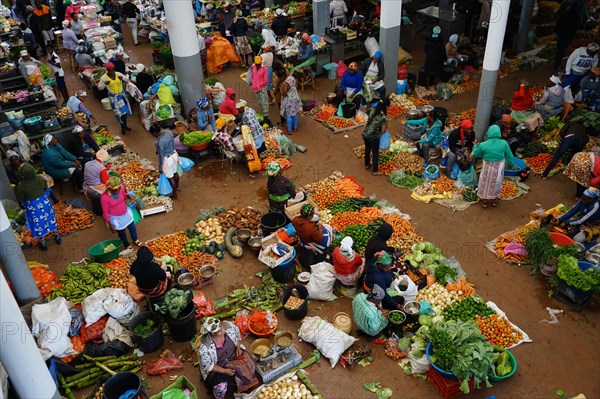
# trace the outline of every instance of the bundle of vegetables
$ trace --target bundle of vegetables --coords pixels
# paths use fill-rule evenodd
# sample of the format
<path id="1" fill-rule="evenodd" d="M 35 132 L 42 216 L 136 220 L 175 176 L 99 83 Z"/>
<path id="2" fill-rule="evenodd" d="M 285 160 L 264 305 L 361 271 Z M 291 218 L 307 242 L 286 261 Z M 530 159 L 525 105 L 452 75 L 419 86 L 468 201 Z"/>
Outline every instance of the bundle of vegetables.
<path id="1" fill-rule="evenodd" d="M 370 208 L 363 211 L 370 213 L 370 214 L 374 212 L 373 205 L 375 205 L 376 201 L 368 198 L 361 198 L 355 197 L 353 198 L 348 198 L 334 203 L 328 208 L 332 215 L 336 216 L 335 215 L 342 212 L 359 211 L 363 210 L 364 208 Z M 322 212 L 322 210 L 319 211 Z"/>
<path id="2" fill-rule="evenodd" d="M 166 294 L 163 302 L 159 304 L 154 304 L 155 311 L 164 315 L 167 315 L 176 320 L 191 302 L 192 298 L 192 292 L 187 290 L 182 290 L 175 288 L 171 288 Z"/>
<path id="3" fill-rule="evenodd" d="M 445 287 L 448 291 L 457 293 L 460 298 L 464 298 L 469 297 L 475 294 L 474 284 L 468 283 L 465 277 L 459 277 L 455 283 L 448 283 Z"/>
<path id="4" fill-rule="evenodd" d="M 540 134 L 544 136 L 553 131 L 556 129 L 560 129 L 565 125 L 562 121 L 560 116 L 553 116 L 548 118 L 540 129 Z"/>
<path id="5" fill-rule="evenodd" d="M 600 271 L 595 267 L 591 267 L 584 271 L 579 268 L 577 259 L 575 257 L 567 255 L 561 255 L 558 259 L 558 270 L 557 274 L 559 278 L 572 287 L 583 291 L 600 290 Z"/>
<path id="6" fill-rule="evenodd" d="M 99 380 L 116 374 L 117 372 L 128 371 L 135 373 L 140 370 L 144 362 L 138 359 L 136 355 L 113 356 L 91 357 L 83 355 L 86 362 L 76 365 L 77 373 L 66 377 L 59 375 L 60 386 L 64 391 L 68 399 L 75 398 L 71 389 L 81 389 L 95 384 Z"/>
<path id="7" fill-rule="evenodd" d="M 440 177 L 439 178 L 432 181 L 432 184 L 436 192 L 442 194 L 447 192 L 451 192 L 456 190 L 456 186 L 454 185 L 455 181 L 449 178 L 445 175 L 440 175 Z"/>
<path id="8" fill-rule="evenodd" d="M 48 298 L 51 300 L 62 297 L 76 304 L 80 303 L 87 297 L 99 289 L 109 287 L 110 283 L 108 279 L 109 270 L 102 263 L 90 263 L 82 265 L 77 265 L 71 264 L 67 266 L 63 275 L 59 280 L 63 283 L 62 287 L 56 288 L 51 292 Z"/>
<path id="9" fill-rule="evenodd" d="M 89 228 L 93 226 L 94 216 L 91 212 L 83 208 L 74 208 L 62 202 L 54 204 L 54 207 L 58 229 L 60 235 L 66 235 L 74 231 Z"/>
<path id="10" fill-rule="evenodd" d="M 427 334 L 432 346 L 433 354 L 430 358 L 431 362 L 442 369 L 451 372 L 461 381 L 460 390 L 467 395 L 470 391 L 469 380 L 473 379 L 475 388 L 479 388 L 482 382 L 488 387 L 492 387 L 487 377 L 494 374 L 494 362 L 496 358 L 491 345 L 485 338 L 474 323 L 467 321 L 457 321 L 451 320 L 435 324 L 429 328 Z"/>
<path id="11" fill-rule="evenodd" d="M 61 288 L 62 284 L 57 276 L 46 268 L 40 267 L 34 267 L 31 271 L 33 277 L 42 297 L 46 297 L 55 289 Z"/>
<path id="12" fill-rule="evenodd" d="M 106 126 L 100 126 L 94 131 L 92 135 L 97 144 L 100 146 L 111 143 L 116 140 L 112 132 L 108 130 Z"/>
<path id="13" fill-rule="evenodd" d="M 413 245 L 410 253 L 405 255 L 404 260 L 409 262 L 413 267 L 420 268 L 432 266 L 434 268 L 441 262 L 445 262 L 446 259 L 443 255 L 441 249 L 429 242 L 421 242 Z M 445 281 L 438 279 L 439 280 L 445 283 Z"/>
<path id="14" fill-rule="evenodd" d="M 406 219 L 396 214 L 388 214 L 383 216 L 384 221 L 392 226 L 394 232 L 390 240 L 388 240 L 388 244 L 403 251 L 408 251 L 414 243 L 423 242 L 423 237 L 418 235 L 416 232 L 416 227 Z"/>
<path id="15" fill-rule="evenodd" d="M 455 301 L 451 306 L 444 308 L 443 315 L 446 320 L 460 320 L 465 321 L 474 320 L 478 316 L 486 317 L 495 314 L 495 311 L 485 304 L 484 300 L 481 297 L 474 295 Z"/>
<path id="16" fill-rule="evenodd" d="M 360 185 L 352 178 L 349 177 L 345 177 L 337 180 L 337 190 L 339 190 L 346 196 L 350 198 L 356 198 L 363 197 L 364 188 Z"/>
<path id="17" fill-rule="evenodd" d="M 153 184 L 151 184 L 143 189 L 141 195 L 146 196 L 158 196 L 158 190 L 157 185 Z"/>
<path id="18" fill-rule="evenodd" d="M 398 187 L 402 188 L 406 188 L 411 190 L 420 185 L 423 184 L 424 180 L 423 178 L 415 175 L 411 173 L 401 173 L 403 174 L 392 173 L 389 178 L 390 183 Z"/>
<path id="19" fill-rule="evenodd" d="M 532 172 L 537 173 L 542 173 L 547 167 L 552 159 L 553 155 L 546 153 L 541 153 L 535 156 L 525 158 L 526 163 L 530 166 Z M 560 168 L 563 166 L 560 160 L 555 166 L 553 170 Z"/>
<path id="20" fill-rule="evenodd" d="M 552 255 L 554 248 L 552 240 L 547 230 L 541 228 L 537 228 L 526 234 L 524 245 L 527 252 L 527 257 L 532 265 L 532 273 L 536 272 L 541 267 L 546 264 Z"/>
<path id="21" fill-rule="evenodd" d="M 238 229 L 245 228 L 256 230 L 260 225 L 260 218 L 261 216 L 260 211 L 251 207 L 241 208 L 242 209 L 233 208 L 225 212 L 218 214 L 217 217 L 219 223 L 225 231 L 231 227 L 234 227 Z"/>
<path id="22" fill-rule="evenodd" d="M 557 49 L 556 46 L 548 44 L 539 52 L 537 54 L 538 57 L 544 59 L 548 60 L 552 60 L 555 58 Z"/>
<path id="23" fill-rule="evenodd" d="M 218 84 L 219 80 L 213 77 L 209 77 L 204 80 L 204 84 L 208 86 L 214 86 L 217 82 Z"/>
<path id="24" fill-rule="evenodd" d="M 215 310 L 226 308 L 232 309 L 231 311 L 217 315 L 220 318 L 231 317 L 235 316 L 237 309 L 243 307 L 251 310 L 255 308 L 261 309 L 267 311 L 275 312 L 283 307 L 280 302 L 281 287 L 273 278 L 271 272 L 260 272 L 255 275 L 262 280 L 260 285 L 236 289 L 231 292 L 228 297 L 221 298 L 215 302 L 214 306 Z"/>
<path id="25" fill-rule="evenodd" d="M 153 240 L 147 242 L 146 245 L 153 253 L 157 257 L 161 257 L 166 255 L 178 258 L 183 255 L 182 251 L 189 238 L 182 233 L 178 232 L 170 235 L 160 237 Z"/>
<path id="26" fill-rule="evenodd" d="M 436 282 L 418 291 L 416 299 L 419 301 L 425 301 L 429 302 L 433 309 L 438 313 L 447 307 L 451 305 L 454 301 L 458 299 L 458 294 L 454 292 L 450 292 L 442 285 Z"/>
<path id="27" fill-rule="evenodd" d="M 121 288 L 126 290 L 129 284 L 131 276 L 129 271 L 130 267 L 128 262 L 124 259 L 119 257 L 109 262 L 105 263 L 105 267 L 109 269 L 108 280 L 112 288 Z"/>
<path id="28" fill-rule="evenodd" d="M 207 131 L 195 131 L 193 132 L 185 133 L 180 136 L 181 141 L 184 145 L 189 146 L 202 145 L 210 142 L 213 136 L 213 132 Z"/>
<path id="29" fill-rule="evenodd" d="M 416 154 L 403 152 L 399 152 L 394 155 L 393 161 L 397 168 L 397 169 L 413 173 L 422 173 L 424 169 L 423 164 L 423 158 Z"/>
<path id="30" fill-rule="evenodd" d="M 526 158 L 530 157 L 534 157 L 540 154 L 540 153 L 544 153 L 548 152 L 548 148 L 547 147 L 544 143 L 540 141 L 536 141 L 535 143 L 529 143 L 524 147 L 522 151 L 520 151 L 521 155 Z"/>
<path id="31" fill-rule="evenodd" d="M 511 325 L 509 321 L 504 317 L 500 316 L 497 314 L 493 314 L 489 316 L 477 316 L 476 320 L 478 327 L 487 340 L 493 345 L 503 348 L 508 348 L 518 343 L 523 339 L 523 335 Z"/>
<path id="32" fill-rule="evenodd" d="M 600 131 L 600 113 L 592 111 L 589 111 L 583 108 L 576 108 L 569 116 L 568 122 L 578 122 L 582 123 L 585 127 L 591 131 L 596 132 Z"/>

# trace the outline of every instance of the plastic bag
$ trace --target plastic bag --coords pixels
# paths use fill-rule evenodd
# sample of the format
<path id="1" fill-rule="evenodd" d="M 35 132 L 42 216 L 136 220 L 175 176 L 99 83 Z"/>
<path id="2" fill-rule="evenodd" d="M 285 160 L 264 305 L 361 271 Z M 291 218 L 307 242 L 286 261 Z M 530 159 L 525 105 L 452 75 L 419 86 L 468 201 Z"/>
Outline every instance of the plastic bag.
<path id="1" fill-rule="evenodd" d="M 245 79 L 245 81 L 250 87 L 252 84 L 252 68 L 248 68 Z"/>
<path id="2" fill-rule="evenodd" d="M 453 166 L 450 176 L 451 179 L 453 180 L 457 180 L 460 172 L 460 169 L 457 162 Z"/>
<path id="3" fill-rule="evenodd" d="M 418 290 L 418 288 L 414 282 L 406 275 L 401 275 L 393 281 L 392 286 L 394 290 L 398 292 L 399 295 L 403 297 L 406 303 L 415 300 Z M 404 286 L 408 287 L 404 290 L 401 290 L 399 286 Z"/>
<path id="4" fill-rule="evenodd" d="M 287 137 L 283 135 L 281 136 L 276 138 L 276 140 L 278 144 L 279 156 L 284 157 L 288 157 L 294 155 L 296 152 L 296 147 L 294 143 Z"/>
<path id="5" fill-rule="evenodd" d="M 194 297 L 193 301 L 196 306 L 196 318 L 200 318 L 216 314 L 212 301 L 208 299 L 202 291 L 198 291 L 198 295 Z"/>
<path id="6" fill-rule="evenodd" d="M 181 169 L 185 172 L 191 170 L 191 169 L 194 165 L 194 163 L 193 161 L 189 159 L 184 157 L 180 157 L 180 163 Z"/>
<path id="7" fill-rule="evenodd" d="M 326 321 L 317 316 L 313 317 L 305 317 L 299 330 L 298 334 L 299 338 L 306 342 L 313 344 L 323 355 L 328 358 L 331 364 L 332 368 L 336 365 L 339 359 L 344 352 L 358 340 L 345 333 Z"/>
<path id="8" fill-rule="evenodd" d="M 391 143 L 391 138 L 390 133 L 386 131 L 387 132 L 382 133 L 380 137 L 379 145 L 379 149 L 382 151 L 386 150 L 390 147 Z"/>
<path id="9" fill-rule="evenodd" d="M 398 64 L 403 64 L 409 61 L 413 58 L 410 53 L 409 53 L 401 47 L 399 47 L 398 52 Z"/>
<path id="10" fill-rule="evenodd" d="M 345 64 L 343 60 L 340 60 L 338 63 L 337 76 L 339 78 L 341 78 L 345 73 L 348 69 L 347 65 Z"/>
<path id="11" fill-rule="evenodd" d="M 107 312 L 103 304 L 104 300 L 109 296 L 113 289 L 109 288 L 104 288 L 94 292 L 93 294 L 84 299 L 81 305 L 82 307 L 82 311 L 86 324 L 90 325 L 94 323 L 104 316 Z"/>
<path id="12" fill-rule="evenodd" d="M 158 190 L 158 194 L 162 196 L 166 196 L 170 195 L 173 191 L 173 189 L 171 185 L 165 175 L 161 173 L 159 179 L 157 190 Z"/>
<path id="13" fill-rule="evenodd" d="M 71 337 L 79 336 L 81 327 L 83 324 L 84 317 L 80 309 L 76 308 L 73 308 L 68 311 L 71 315 L 71 323 L 69 329 L 68 335 Z"/>
<path id="14" fill-rule="evenodd" d="M 156 114 L 159 120 L 165 120 L 170 118 L 174 116 L 174 113 L 172 108 L 171 105 L 165 104 L 159 106 L 156 111 Z"/>
<path id="15" fill-rule="evenodd" d="M 408 356 L 409 360 L 413 374 L 424 374 L 428 372 L 430 363 L 425 355 L 419 358 L 414 358 L 409 351 Z"/>
<path id="16" fill-rule="evenodd" d="M 515 254 L 521 256 L 527 256 L 527 252 L 523 244 L 518 243 L 514 242 L 510 242 L 504 249 L 504 253 L 507 255 L 511 254 Z"/>
<path id="17" fill-rule="evenodd" d="M 181 389 L 177 388 L 172 388 L 174 389 L 169 389 L 162 392 L 162 399 L 187 399 L 190 397 L 186 395 L 185 395 Z"/>
<path id="18" fill-rule="evenodd" d="M 31 332 L 35 336 L 43 358 L 46 360 L 52 357 L 65 357 L 76 353 L 68 336 L 68 333 L 71 322 L 71 316 L 67 307 L 65 298 L 60 297 L 46 304 L 37 304 L 32 307 L 32 327 Z"/>
<path id="19" fill-rule="evenodd" d="M 137 304 L 129 294 L 123 289 L 118 288 L 112 291 L 103 302 L 104 310 L 121 324 L 128 325 L 131 319 L 139 313 L 139 308 Z"/>
<path id="20" fill-rule="evenodd" d="M 50 69 L 46 64 L 43 63 L 38 67 L 41 73 L 44 78 L 48 78 L 51 74 L 51 70 Z"/>
<path id="21" fill-rule="evenodd" d="M 308 291 L 308 298 L 313 299 L 327 301 L 332 301 L 336 299 L 336 297 L 333 293 L 333 289 L 336 279 L 333 265 L 326 262 L 321 262 L 311 266 L 311 277 L 306 287 Z"/>
<path id="22" fill-rule="evenodd" d="M 163 375 L 167 373 L 172 370 L 178 370 L 183 368 L 183 363 L 177 359 L 173 352 L 166 350 L 158 357 L 152 360 L 147 363 L 142 367 L 142 371 L 143 371 L 149 375 Z"/>
<path id="23" fill-rule="evenodd" d="M 406 80 L 397 80 L 396 89 L 396 93 L 397 95 L 401 95 L 405 94 L 408 86 L 408 80 L 404 79 Z"/>
<path id="24" fill-rule="evenodd" d="M 476 171 L 473 165 L 468 170 L 464 171 L 461 170 L 458 175 L 458 180 L 459 180 L 467 187 L 473 187 L 477 186 L 478 182 L 478 179 Z"/>
<path id="25" fill-rule="evenodd" d="M 246 337 L 249 333 L 249 329 L 248 325 L 249 321 L 249 312 L 246 310 L 241 310 L 237 312 L 237 313 L 234 320 L 234 324 L 237 326 L 240 331 L 240 335 L 242 339 Z"/>
<path id="26" fill-rule="evenodd" d="M 364 44 L 365 48 L 367 51 L 369 55 L 369 57 L 373 57 L 376 52 L 380 50 L 379 44 L 375 38 L 371 36 L 370 36 L 365 40 Z"/>
<path id="27" fill-rule="evenodd" d="M 159 99 L 159 102 L 161 106 L 168 105 L 175 105 L 176 103 L 171 90 L 166 84 L 161 84 L 157 92 L 157 95 Z"/>
<path id="28" fill-rule="evenodd" d="M 102 333 L 102 340 L 106 343 L 111 342 L 116 340 L 120 341 L 124 343 L 130 347 L 134 347 L 133 336 L 131 332 L 115 319 L 111 317 L 109 317 Z"/>

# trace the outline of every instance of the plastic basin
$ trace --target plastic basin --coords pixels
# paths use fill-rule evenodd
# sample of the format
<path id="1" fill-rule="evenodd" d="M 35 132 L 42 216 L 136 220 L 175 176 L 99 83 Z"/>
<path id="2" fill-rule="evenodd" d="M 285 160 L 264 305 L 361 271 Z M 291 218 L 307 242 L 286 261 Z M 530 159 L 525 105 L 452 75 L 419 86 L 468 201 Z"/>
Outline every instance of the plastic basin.
<path id="1" fill-rule="evenodd" d="M 200 151 L 204 150 L 208 147 L 209 143 L 204 143 L 206 144 L 194 145 L 190 146 L 191 149 L 195 151 Z"/>
<path id="2" fill-rule="evenodd" d="M 561 246 L 567 246 L 571 245 L 575 246 L 576 245 L 574 240 L 564 234 L 556 232 L 549 232 L 550 236 L 554 245 Z"/>
<path id="3" fill-rule="evenodd" d="M 514 157 L 513 159 L 515 164 L 520 168 L 517 170 L 512 170 L 508 168 L 505 167 L 504 171 L 504 175 L 507 176 L 517 176 L 522 172 L 526 165 L 524 161 L 518 157 Z"/>
<path id="4" fill-rule="evenodd" d="M 430 343 L 429 342 L 426 348 L 426 355 L 427 359 L 435 370 L 436 370 L 443 375 L 452 377 L 455 375 L 451 372 L 448 372 L 435 365 L 431 360 L 430 357 L 433 353 L 432 344 Z"/>
<path id="5" fill-rule="evenodd" d="M 250 317 L 248 325 L 250 332 L 259 337 L 267 337 L 273 334 L 277 329 L 279 324 L 276 314 L 272 314 L 275 320 L 275 325 L 270 331 L 260 333 L 255 330 L 254 326 L 257 321 L 261 318 L 265 318 L 267 312 L 257 311 Z"/>
<path id="6" fill-rule="evenodd" d="M 120 239 L 111 239 L 100 242 L 94 245 L 88 249 L 88 254 L 93 257 L 95 261 L 103 263 L 108 262 L 116 258 L 118 255 L 122 246 L 122 243 Z M 111 244 L 114 244 L 116 248 L 111 251 L 105 253 L 104 249 Z"/>
<path id="7" fill-rule="evenodd" d="M 512 370 L 509 374 L 502 376 L 491 376 L 488 378 L 492 381 L 499 381 L 504 380 L 514 375 L 517 369 L 517 364 L 516 360 L 514 356 L 509 350 L 505 350 L 509 357 L 509 362 L 512 368 Z"/>

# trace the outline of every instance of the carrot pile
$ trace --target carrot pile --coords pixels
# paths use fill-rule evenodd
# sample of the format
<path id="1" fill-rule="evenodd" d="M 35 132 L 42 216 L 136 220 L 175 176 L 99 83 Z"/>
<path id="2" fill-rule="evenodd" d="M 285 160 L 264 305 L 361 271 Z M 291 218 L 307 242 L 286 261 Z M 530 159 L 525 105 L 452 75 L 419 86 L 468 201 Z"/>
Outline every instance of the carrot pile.
<path id="1" fill-rule="evenodd" d="M 513 242 L 522 243 L 524 242 L 524 238 L 520 234 L 508 233 L 504 233 L 499 236 L 494 246 L 494 249 L 498 257 L 503 260 L 511 262 L 520 263 L 524 262 L 528 259 L 524 256 L 513 254 L 505 254 L 504 248 L 509 244 Z"/>
<path id="2" fill-rule="evenodd" d="M 280 164 L 282 170 L 285 170 L 292 166 L 288 159 L 284 158 L 277 158 L 270 156 L 267 157 L 261 161 L 261 166 L 262 170 L 266 170 L 268 163 L 272 162 L 276 162 Z"/>
<path id="3" fill-rule="evenodd" d="M 437 192 L 441 193 L 454 191 L 456 188 L 453 180 L 444 175 L 439 175 L 441 176 L 437 179 L 432 181 L 433 185 L 433 186 Z"/>
<path id="4" fill-rule="evenodd" d="M 197 251 L 187 255 L 178 258 L 179 263 L 181 268 L 186 268 L 193 273 L 197 280 L 199 280 L 202 278 L 199 273 L 200 268 L 205 265 L 211 265 L 217 268 L 217 259 L 214 255 L 204 252 Z"/>
<path id="5" fill-rule="evenodd" d="M 357 183 L 351 178 L 347 177 L 337 180 L 337 189 L 341 191 L 345 195 L 350 198 L 359 197 L 363 197 L 364 188 Z"/>
<path id="6" fill-rule="evenodd" d="M 420 108 L 426 105 L 430 105 L 428 100 L 422 98 L 416 97 L 411 97 L 410 100 L 413 104 L 415 108 Z"/>
<path id="7" fill-rule="evenodd" d="M 104 264 L 107 268 L 112 270 L 114 269 L 118 269 L 126 267 L 128 268 L 129 266 L 128 262 L 123 258 L 118 257 L 111 261 Z"/>
<path id="8" fill-rule="evenodd" d="M 185 245 L 188 241 L 188 237 L 181 233 L 176 233 L 166 236 L 160 237 L 146 243 L 147 247 L 151 250 L 156 257 L 161 257 L 166 255 L 179 258 L 182 256 L 182 251 Z"/>
<path id="9" fill-rule="evenodd" d="M 485 337 L 491 344 L 506 348 L 513 346 L 523 339 L 523 335 L 510 324 L 506 318 L 502 317 L 497 314 L 492 315 L 487 317 L 477 316 L 476 321 L 480 330 Z"/>
<path id="10" fill-rule="evenodd" d="M 504 180 L 502 186 L 500 197 L 502 199 L 509 199 L 515 197 L 518 193 L 519 191 L 517 187 L 515 182 L 511 180 Z"/>
<path id="11" fill-rule="evenodd" d="M 34 280 L 40 291 L 40 294 L 44 297 L 48 296 L 52 291 L 53 289 L 62 287 L 62 283 L 60 282 L 58 277 L 52 272 L 41 267 L 37 267 L 31 270 Z"/>
<path id="12" fill-rule="evenodd" d="M 461 277 L 454 283 L 449 283 L 444 287 L 449 291 L 457 292 L 460 298 L 463 298 L 471 296 L 475 293 L 474 284 L 467 282 L 466 278 Z"/>
<path id="13" fill-rule="evenodd" d="M 384 221 L 391 225 L 394 232 L 392 237 L 399 237 L 406 233 L 411 232 L 416 232 L 416 227 L 409 221 L 405 219 L 398 215 L 391 214 L 383 216 Z"/>
<path id="14" fill-rule="evenodd" d="M 341 212 L 334 216 L 330 223 L 330 224 L 339 231 L 343 231 L 346 227 L 357 224 L 363 225 L 367 225 L 374 220 L 379 217 L 379 215 L 374 217 L 369 213 L 366 214 L 361 212 L 355 211 L 349 212 Z"/>
<path id="15" fill-rule="evenodd" d="M 60 235 L 65 235 L 77 230 L 85 229 L 93 226 L 94 215 L 85 209 L 81 208 L 74 208 L 59 201 L 54 207 L 58 229 Z"/>

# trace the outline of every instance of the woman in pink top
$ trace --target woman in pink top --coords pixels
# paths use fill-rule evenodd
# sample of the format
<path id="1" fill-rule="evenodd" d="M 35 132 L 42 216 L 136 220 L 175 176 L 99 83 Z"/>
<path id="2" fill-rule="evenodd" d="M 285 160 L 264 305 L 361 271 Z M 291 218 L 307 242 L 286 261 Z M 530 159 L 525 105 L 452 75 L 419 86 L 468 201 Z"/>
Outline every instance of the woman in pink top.
<path id="1" fill-rule="evenodd" d="M 257 99 L 260 106 L 262 115 L 267 119 L 269 115 L 269 101 L 267 93 L 268 75 L 268 68 L 262 65 L 262 56 L 255 56 L 255 62 L 251 69 L 251 78 L 252 88 L 256 95 Z"/>
<path id="2" fill-rule="evenodd" d="M 142 246 L 142 242 L 138 240 L 138 238 L 132 211 L 127 205 L 125 200 L 129 197 L 121 180 L 118 176 L 111 176 L 108 181 L 107 185 L 108 189 L 102 195 L 100 200 L 103 213 L 103 217 L 110 227 L 111 231 L 116 231 L 125 248 L 131 247 L 125 231 L 129 230 L 131 238 L 138 247 Z"/>
<path id="3" fill-rule="evenodd" d="M 72 16 L 70 16 L 74 13 L 78 14 L 80 10 L 81 6 L 81 5 L 77 4 L 73 4 L 72 0 L 65 0 L 64 3 L 66 7 L 65 10 L 65 20 L 72 21 Z"/>

